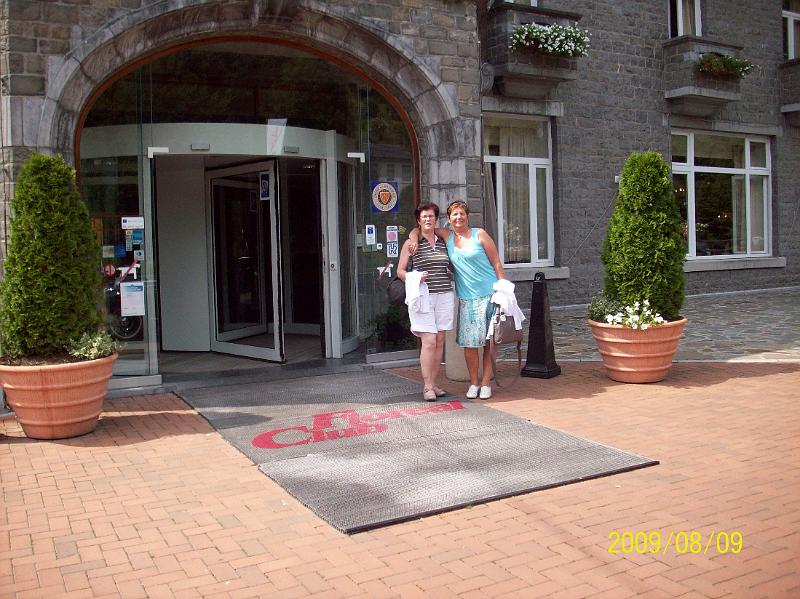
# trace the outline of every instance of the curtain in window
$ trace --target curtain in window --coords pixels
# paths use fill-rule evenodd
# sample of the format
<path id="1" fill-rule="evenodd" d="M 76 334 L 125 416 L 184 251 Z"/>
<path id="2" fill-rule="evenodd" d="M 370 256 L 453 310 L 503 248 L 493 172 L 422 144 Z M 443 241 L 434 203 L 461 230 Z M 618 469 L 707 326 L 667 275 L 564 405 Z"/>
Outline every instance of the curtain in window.
<path id="1" fill-rule="evenodd" d="M 497 208 L 496 203 L 493 172 L 495 168 L 494 164 L 488 163 L 484 163 L 484 169 L 483 188 L 485 208 L 485 229 L 496 243 L 498 239 L 497 234 L 498 229 Z"/>
<path id="2" fill-rule="evenodd" d="M 528 173 L 528 166 L 524 164 L 507 164 L 503 164 L 503 197 L 505 261 L 509 263 L 525 263 L 531 261 L 530 208 L 530 193 Z M 500 145 L 501 155 L 512 157 L 528 156 L 534 151 L 533 140 L 529 130 L 504 127 L 500 129 Z"/>
<path id="3" fill-rule="evenodd" d="M 680 0 L 682 9 L 682 31 L 683 35 L 695 35 L 697 34 L 695 18 L 695 0 Z"/>
<path id="4" fill-rule="evenodd" d="M 747 219 L 744 180 L 744 176 L 740 175 L 735 175 L 731 186 L 732 200 L 732 253 L 736 254 L 741 253 L 746 253 L 747 249 L 746 245 L 747 241 Z"/>
<path id="5" fill-rule="evenodd" d="M 750 210 L 751 246 L 750 250 L 753 252 L 762 252 L 766 250 L 765 203 L 766 176 L 750 175 Z"/>

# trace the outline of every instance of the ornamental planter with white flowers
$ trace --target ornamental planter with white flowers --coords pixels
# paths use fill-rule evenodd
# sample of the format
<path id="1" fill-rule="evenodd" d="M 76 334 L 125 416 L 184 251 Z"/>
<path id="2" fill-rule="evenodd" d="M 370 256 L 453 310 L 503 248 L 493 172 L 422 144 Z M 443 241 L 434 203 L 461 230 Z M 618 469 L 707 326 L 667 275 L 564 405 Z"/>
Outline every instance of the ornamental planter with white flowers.
<path id="1" fill-rule="evenodd" d="M 76 187 L 74 170 L 60 157 L 32 154 L 20 173 L 12 203 L 11 230 L 0 289 L 0 340 L 2 347 L 0 378 L 9 403 L 28 438 L 57 439 L 83 435 L 95 429 L 117 354 L 115 344 L 102 326 L 101 305 L 100 250 L 85 206 Z"/>
<path id="2" fill-rule="evenodd" d="M 563 83 L 576 80 L 578 76 L 578 60 L 588 52 L 588 31 L 578 28 L 576 24 L 582 17 L 578 13 L 508 2 L 495 2 L 488 8 L 487 36 L 480 55 L 487 61 L 494 93 L 504 96 L 540 101 L 545 100 Z"/>
<path id="3" fill-rule="evenodd" d="M 576 26 L 555 24 L 545 25 L 534 23 L 528 23 L 516 27 L 511 35 L 509 48 L 513 51 L 527 49 L 553 56 L 577 58 L 588 55 L 589 37 L 589 31 L 580 29 Z"/>
<path id="4" fill-rule="evenodd" d="M 619 192 L 605 241 L 602 259 L 606 272 L 605 293 L 595 298 L 589 306 L 589 322 L 608 376 L 614 380 L 633 383 L 656 382 L 666 377 L 687 320 L 679 314 L 684 298 L 685 276 L 682 269 L 686 251 L 681 226 L 681 218 L 671 184 L 669 167 L 660 154 L 651 151 L 631 154 L 623 167 Z"/>

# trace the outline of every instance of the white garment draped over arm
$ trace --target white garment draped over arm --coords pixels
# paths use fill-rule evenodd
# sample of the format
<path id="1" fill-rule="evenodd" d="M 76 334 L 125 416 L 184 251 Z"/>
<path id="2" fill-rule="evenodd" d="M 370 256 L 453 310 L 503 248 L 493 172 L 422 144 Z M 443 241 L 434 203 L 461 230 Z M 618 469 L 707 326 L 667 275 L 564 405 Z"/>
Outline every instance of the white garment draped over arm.
<path id="1" fill-rule="evenodd" d="M 491 302 L 498 304 L 506 314 L 512 316 L 515 322 L 515 330 L 522 330 L 522 322 L 526 319 L 517 302 L 514 292 L 515 287 L 513 283 L 506 279 L 497 280 L 493 285 L 493 290 L 495 291 L 491 297 Z"/>
<path id="2" fill-rule="evenodd" d="M 430 302 L 429 291 L 427 283 L 420 282 L 424 273 L 420 271 L 412 271 L 406 273 L 405 279 L 406 299 L 405 301 L 408 307 L 409 312 L 420 312 L 418 313 L 430 312 Z"/>

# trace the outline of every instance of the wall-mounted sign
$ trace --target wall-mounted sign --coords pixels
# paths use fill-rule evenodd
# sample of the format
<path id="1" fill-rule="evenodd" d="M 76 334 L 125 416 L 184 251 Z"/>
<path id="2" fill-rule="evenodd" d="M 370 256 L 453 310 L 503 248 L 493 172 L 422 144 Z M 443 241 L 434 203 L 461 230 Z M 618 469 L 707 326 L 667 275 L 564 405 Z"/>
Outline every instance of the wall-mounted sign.
<path id="1" fill-rule="evenodd" d="M 121 225 L 122 229 L 144 229 L 144 216 L 122 216 L 121 219 Z"/>
<path id="2" fill-rule="evenodd" d="M 372 212 L 396 212 L 398 207 L 398 185 L 396 181 L 372 181 L 371 188 Z"/>
<path id="3" fill-rule="evenodd" d="M 371 224 L 367 224 L 365 227 L 365 231 L 366 245 L 375 245 L 376 241 L 376 229 L 375 225 Z"/>
<path id="4" fill-rule="evenodd" d="M 144 289 L 144 284 L 140 282 L 125 282 L 120 284 L 121 316 L 141 316 L 145 315 Z"/>
<path id="5" fill-rule="evenodd" d="M 259 173 L 259 200 L 270 200 L 270 171 L 264 171 Z"/>
<path id="6" fill-rule="evenodd" d="M 387 242 L 395 242 L 399 241 L 398 236 L 398 226 L 388 225 L 386 228 L 386 238 Z"/>

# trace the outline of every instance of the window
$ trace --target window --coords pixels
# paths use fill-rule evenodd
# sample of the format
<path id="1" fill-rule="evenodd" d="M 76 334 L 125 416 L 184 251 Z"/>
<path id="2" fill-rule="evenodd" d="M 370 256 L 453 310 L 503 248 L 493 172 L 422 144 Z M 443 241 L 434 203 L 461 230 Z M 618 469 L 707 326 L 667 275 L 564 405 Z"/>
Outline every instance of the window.
<path id="1" fill-rule="evenodd" d="M 689 259 L 710 256 L 721 258 L 768 255 L 770 251 L 770 157 L 769 140 L 762 138 L 695 132 L 672 132 L 672 159 L 673 185 L 683 219 Z"/>
<path id="2" fill-rule="evenodd" d="M 483 120 L 484 134 L 484 159 L 487 164 L 486 175 L 490 180 L 489 189 L 493 190 L 497 209 L 498 233 L 497 243 L 500 256 L 506 266 L 544 266 L 553 265 L 553 223 L 552 170 L 549 123 L 545 120 L 519 119 L 485 116 Z"/>
<path id="3" fill-rule="evenodd" d="M 676 37 L 686 35 L 690 35 L 701 36 L 700 0 L 670 0 L 669 12 L 670 24 L 670 37 Z"/>
<path id="4" fill-rule="evenodd" d="M 800 58 L 800 0 L 783 0 L 783 25 L 784 33 L 783 37 L 784 45 L 784 55 L 787 60 L 791 60 Z"/>

